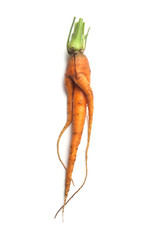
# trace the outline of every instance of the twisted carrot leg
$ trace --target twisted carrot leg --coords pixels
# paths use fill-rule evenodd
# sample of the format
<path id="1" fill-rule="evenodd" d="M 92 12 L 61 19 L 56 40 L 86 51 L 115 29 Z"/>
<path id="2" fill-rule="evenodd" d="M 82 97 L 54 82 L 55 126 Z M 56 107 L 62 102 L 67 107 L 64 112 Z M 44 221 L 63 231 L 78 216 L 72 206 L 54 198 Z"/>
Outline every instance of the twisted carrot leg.
<path id="1" fill-rule="evenodd" d="M 85 95 L 87 100 L 89 114 L 88 131 L 88 137 L 86 151 L 86 157 L 87 155 L 90 139 L 91 131 L 92 127 L 93 115 L 94 107 L 93 92 L 91 88 L 90 84 L 87 80 L 87 79 L 83 73 L 78 73 L 77 76 L 77 78 L 73 78 L 73 80 L 81 89 Z"/>
<path id="2" fill-rule="evenodd" d="M 73 91 L 73 83 L 71 79 L 67 76 L 65 76 L 65 85 L 67 92 L 68 96 L 67 101 L 67 119 L 66 123 L 61 132 L 58 138 L 57 143 L 57 151 L 58 157 L 61 163 L 65 169 L 66 171 L 67 169 L 65 165 L 61 159 L 59 151 L 59 143 L 62 136 L 64 132 L 71 123 L 72 121 L 72 107 Z M 73 185 L 74 185 L 73 179 L 72 181 Z"/>

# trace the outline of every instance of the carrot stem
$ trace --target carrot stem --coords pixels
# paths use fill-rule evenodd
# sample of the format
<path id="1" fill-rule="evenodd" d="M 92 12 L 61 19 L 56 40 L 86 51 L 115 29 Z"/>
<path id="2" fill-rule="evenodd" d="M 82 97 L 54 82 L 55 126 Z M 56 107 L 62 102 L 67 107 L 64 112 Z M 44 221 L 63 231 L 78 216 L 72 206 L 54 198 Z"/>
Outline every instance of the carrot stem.
<path id="1" fill-rule="evenodd" d="M 88 34 L 90 27 L 88 30 L 86 35 L 84 35 L 85 23 L 83 22 L 83 18 L 79 18 L 79 21 L 77 22 L 75 22 L 75 18 L 74 16 L 73 20 L 69 33 L 67 43 L 67 50 L 69 54 L 75 53 L 77 52 L 81 52 L 83 53 L 86 47 L 86 43 Z M 74 25 L 74 29 L 73 34 L 72 32 L 73 27 Z M 72 33 L 72 35 L 70 34 Z"/>
<path id="2" fill-rule="evenodd" d="M 67 47 L 69 45 L 70 39 L 71 34 L 73 26 L 75 22 L 76 17 L 74 17 L 73 20 L 69 33 L 67 41 Z"/>

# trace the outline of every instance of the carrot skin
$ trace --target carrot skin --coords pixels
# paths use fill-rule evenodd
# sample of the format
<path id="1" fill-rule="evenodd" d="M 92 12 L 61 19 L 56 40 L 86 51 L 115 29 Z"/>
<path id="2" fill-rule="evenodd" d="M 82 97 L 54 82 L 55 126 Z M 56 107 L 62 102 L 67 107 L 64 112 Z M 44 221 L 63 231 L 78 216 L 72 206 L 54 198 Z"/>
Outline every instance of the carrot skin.
<path id="1" fill-rule="evenodd" d="M 67 122 L 70 123 L 72 122 L 72 108 L 73 94 L 73 90 L 74 86 L 73 82 L 70 78 L 65 75 L 65 87 L 67 91 L 67 96 L 68 94 L 67 99 Z"/>

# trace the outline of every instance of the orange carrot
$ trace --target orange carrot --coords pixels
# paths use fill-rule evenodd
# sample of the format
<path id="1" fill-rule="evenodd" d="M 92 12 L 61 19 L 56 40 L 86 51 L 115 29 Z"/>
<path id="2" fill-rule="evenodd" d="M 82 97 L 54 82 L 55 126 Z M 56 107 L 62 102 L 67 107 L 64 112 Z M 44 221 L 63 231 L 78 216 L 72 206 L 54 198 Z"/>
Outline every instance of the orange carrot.
<path id="1" fill-rule="evenodd" d="M 67 66 L 65 74 L 65 84 L 68 96 L 67 109 L 67 121 L 59 136 L 57 143 L 57 150 L 59 159 L 63 165 L 66 170 L 65 191 L 64 199 L 64 203 L 62 207 L 58 211 L 55 216 L 56 217 L 59 211 L 62 209 L 64 214 L 64 207 L 70 200 L 83 186 L 86 180 L 87 176 L 87 157 L 90 139 L 92 125 L 93 115 L 93 94 L 92 90 L 90 86 L 90 70 L 89 63 L 87 57 L 83 53 L 85 49 L 88 32 L 84 37 L 84 26 L 83 19 L 80 18 L 76 24 L 75 22 L 74 32 L 72 35 L 71 42 L 70 39 L 71 32 L 75 21 L 75 18 L 74 18 L 70 31 L 67 43 L 67 48 L 69 55 Z M 78 190 L 72 195 L 70 199 L 67 200 L 68 195 L 72 178 L 72 174 L 76 158 L 78 147 L 80 143 L 86 116 L 86 107 L 88 106 L 89 115 L 88 128 L 88 136 L 86 150 L 86 173 L 85 178 L 82 184 Z M 59 150 L 59 142 L 62 135 L 66 129 L 72 122 L 72 134 L 70 151 L 67 169 L 65 166 L 60 157 Z"/>

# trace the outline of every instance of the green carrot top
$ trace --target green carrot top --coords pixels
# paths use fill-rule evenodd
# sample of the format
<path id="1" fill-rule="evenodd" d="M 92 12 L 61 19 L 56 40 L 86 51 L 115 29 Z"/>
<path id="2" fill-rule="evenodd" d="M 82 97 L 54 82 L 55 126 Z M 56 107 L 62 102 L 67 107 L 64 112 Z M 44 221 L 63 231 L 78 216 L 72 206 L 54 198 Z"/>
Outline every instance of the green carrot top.
<path id="1" fill-rule="evenodd" d="M 80 18 L 78 22 L 75 23 L 75 17 L 74 17 L 70 30 L 67 42 L 67 50 L 69 54 L 75 53 L 77 52 L 81 52 L 83 53 L 85 49 L 86 45 L 87 38 L 90 28 L 88 30 L 86 35 L 84 35 L 84 33 L 85 23 L 84 23 L 82 18 Z M 74 29 L 73 34 L 72 31 L 72 29 L 74 25 Z M 71 32 L 72 34 L 71 36 Z"/>

